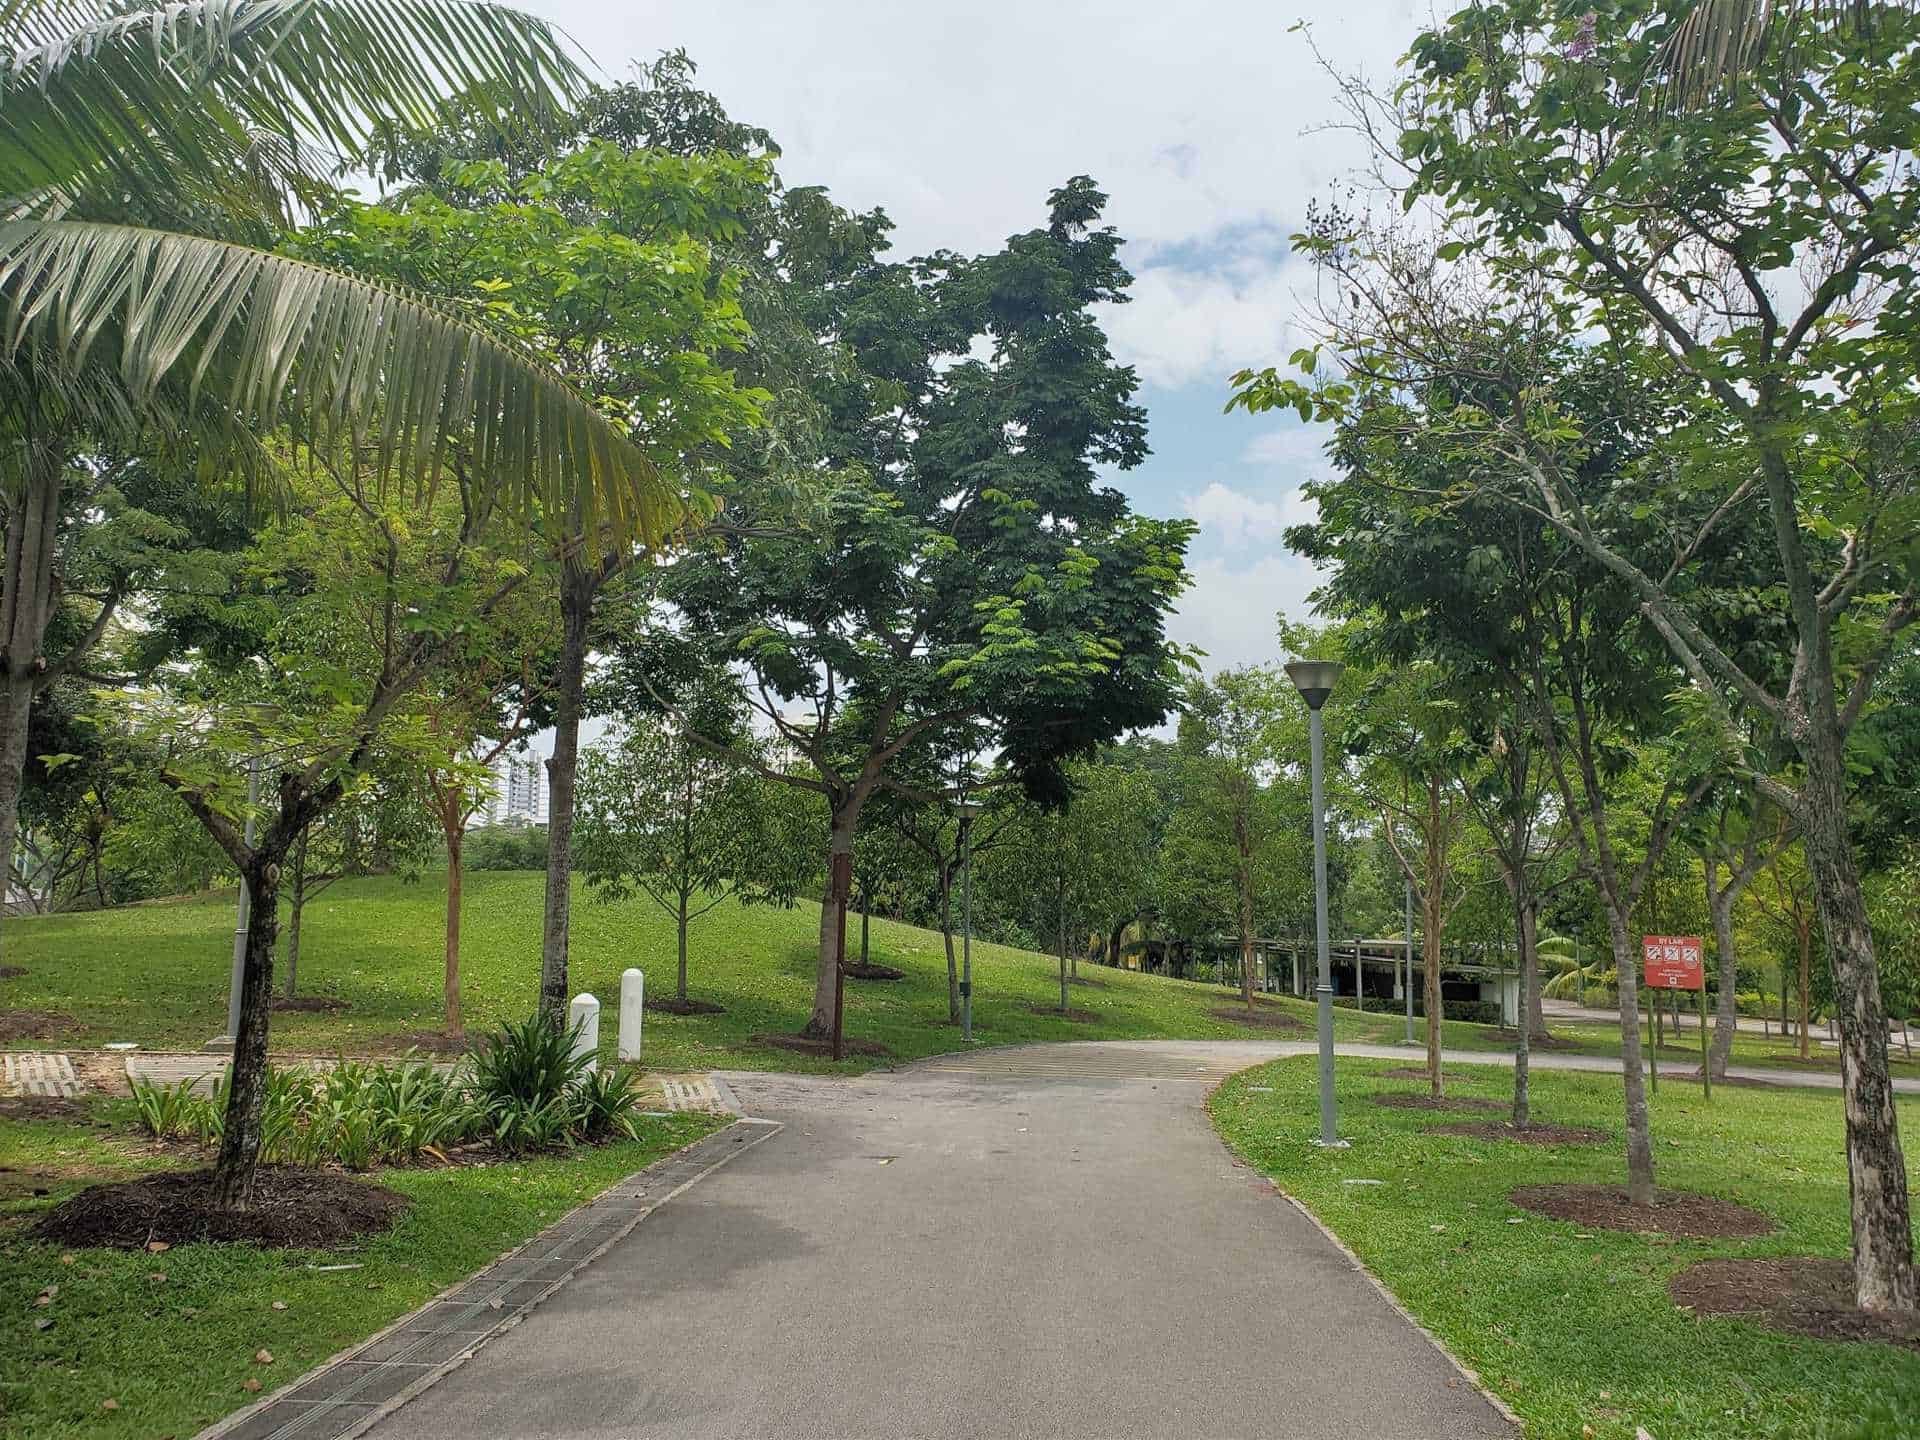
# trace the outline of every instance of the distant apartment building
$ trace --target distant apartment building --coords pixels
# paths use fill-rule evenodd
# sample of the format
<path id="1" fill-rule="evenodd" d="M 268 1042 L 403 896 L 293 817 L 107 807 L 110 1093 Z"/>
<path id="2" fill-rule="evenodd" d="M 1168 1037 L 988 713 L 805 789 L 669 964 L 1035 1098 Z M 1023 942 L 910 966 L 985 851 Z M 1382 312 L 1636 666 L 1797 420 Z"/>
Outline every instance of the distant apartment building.
<path id="1" fill-rule="evenodd" d="M 507 754 L 494 761 L 494 793 L 485 810 L 485 819 L 488 824 L 517 826 L 544 824 L 547 818 L 544 763 L 540 756 Z"/>

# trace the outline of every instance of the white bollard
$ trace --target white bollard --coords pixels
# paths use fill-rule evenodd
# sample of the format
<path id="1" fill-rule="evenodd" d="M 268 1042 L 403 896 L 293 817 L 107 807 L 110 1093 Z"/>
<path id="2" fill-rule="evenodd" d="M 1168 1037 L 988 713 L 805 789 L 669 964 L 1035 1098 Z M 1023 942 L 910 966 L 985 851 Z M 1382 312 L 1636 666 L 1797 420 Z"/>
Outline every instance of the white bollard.
<path id="1" fill-rule="evenodd" d="M 628 968 L 623 972 L 618 1017 L 618 1058 L 624 1062 L 637 1063 L 641 1061 L 644 1000 L 644 974 L 639 968 Z"/>
<path id="2" fill-rule="evenodd" d="M 597 1073 L 598 1035 L 600 1004 L 591 993 L 582 993 L 574 998 L 569 1008 L 569 1027 L 574 1031 L 573 1055 L 591 1057 L 586 1067 L 588 1071 Z"/>

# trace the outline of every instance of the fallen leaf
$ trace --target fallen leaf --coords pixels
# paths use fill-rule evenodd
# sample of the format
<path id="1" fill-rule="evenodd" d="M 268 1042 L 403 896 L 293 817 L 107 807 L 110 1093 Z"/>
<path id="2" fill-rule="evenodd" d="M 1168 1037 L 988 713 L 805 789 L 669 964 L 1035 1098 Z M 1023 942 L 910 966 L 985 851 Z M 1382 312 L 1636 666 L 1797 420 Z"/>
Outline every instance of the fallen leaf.
<path id="1" fill-rule="evenodd" d="M 117 1399 L 111 1398 L 107 1398 L 101 1402 L 101 1409 L 104 1411 L 116 1411 L 120 1408 Z"/>
<path id="2" fill-rule="evenodd" d="M 160 1240 L 150 1240 L 145 1247 L 149 1253 L 161 1253 L 171 1249 L 170 1243 Z"/>
<path id="3" fill-rule="evenodd" d="M 55 1322 L 51 1317 L 40 1317 L 35 1320 L 34 1324 L 37 1331 L 45 1331 L 52 1328 Z"/>
<path id="4" fill-rule="evenodd" d="M 257 1393 L 263 1388 L 261 1383 L 256 1377 L 249 1377 L 242 1382 L 242 1388 L 250 1393 Z"/>
<path id="5" fill-rule="evenodd" d="M 1431 1232 L 1438 1233 L 1444 1233 L 1447 1227 L 1443 1224 L 1436 1223 L 1429 1226 Z"/>
<path id="6" fill-rule="evenodd" d="M 163 1283 L 167 1281 L 169 1275 L 164 1271 L 155 1271 L 150 1273 L 150 1280 L 157 1283 Z"/>
<path id="7" fill-rule="evenodd" d="M 70 1253 L 63 1253 L 60 1258 L 60 1263 L 67 1266 L 70 1266 L 76 1263 L 76 1255 Z"/>
<path id="8" fill-rule="evenodd" d="M 276 1300 L 271 1303 L 271 1309 L 275 1311 L 285 1311 L 288 1307 L 284 1301 Z"/>
<path id="9" fill-rule="evenodd" d="M 274 1363 L 274 1358 L 270 1351 L 263 1349 L 257 1350 L 253 1358 L 256 1363 L 265 1365 Z"/>

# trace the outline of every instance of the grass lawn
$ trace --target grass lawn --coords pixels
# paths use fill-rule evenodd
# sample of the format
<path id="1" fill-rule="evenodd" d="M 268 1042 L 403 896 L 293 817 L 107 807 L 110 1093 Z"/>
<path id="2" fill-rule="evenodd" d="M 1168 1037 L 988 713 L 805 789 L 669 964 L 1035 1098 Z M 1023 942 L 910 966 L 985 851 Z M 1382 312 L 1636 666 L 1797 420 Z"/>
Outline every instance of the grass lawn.
<path id="1" fill-rule="evenodd" d="M 224 1026 L 233 919 L 231 895 L 8 922 L 6 962 L 28 972 L 0 982 L 0 1010 L 39 1010 L 72 1017 L 76 1027 L 27 1044 L 45 1046 L 131 1040 L 149 1048 L 196 1048 Z M 345 1000 L 344 1011 L 275 1014 L 274 1049 L 292 1052 L 368 1052 L 392 1047 L 395 1037 L 439 1027 L 444 888 L 440 875 L 412 884 L 385 878 L 338 882 L 310 905 L 303 924 L 301 993 Z M 804 901 L 792 909 L 723 904 L 690 931 L 690 994 L 725 1005 L 722 1016 L 646 1016 L 645 1062 L 652 1069 L 761 1068 L 831 1071 L 833 1063 L 754 1043 L 753 1034 L 797 1031 L 810 1009 L 819 906 Z M 1254 1029 L 1212 1018 L 1208 1011 L 1237 1003 L 1237 991 L 1083 965 L 1089 984 L 1073 986 L 1071 1005 L 1099 1017 L 1092 1023 L 1032 1012 L 1058 1003 L 1057 962 L 1048 956 L 975 942 L 975 1039 L 984 1045 L 1043 1040 L 1139 1038 L 1309 1038 L 1309 1033 Z M 543 878 L 535 873 L 483 872 L 467 876 L 463 934 L 463 994 L 469 1032 L 529 1013 L 536 997 Z M 959 1029 L 946 1024 L 945 954 L 939 933 L 875 918 L 871 958 L 907 972 L 902 981 L 848 981 L 845 1020 L 849 1036 L 878 1041 L 903 1060 L 958 1049 Z M 581 885 L 573 909 L 571 983 L 603 1001 L 602 1042 L 611 1054 L 620 972 L 631 965 L 646 971 L 649 994 L 672 994 L 676 938 L 667 915 L 645 900 L 606 904 Z M 1387 1017 L 1336 1012 L 1341 1038 L 1386 1038 Z M 1290 1011 L 1311 1026 L 1311 1005 L 1289 1001 Z M 850 1058 L 841 1069 L 865 1069 L 883 1061 Z M 850 923 L 849 951 L 858 951 L 858 916 Z"/>
<path id="2" fill-rule="evenodd" d="M 104 1129 L 64 1122 L 13 1121 L 0 1126 L 0 1391 L 0 1431 L 12 1440 L 51 1440 L 55 1437 L 182 1437 L 295 1379 L 316 1363 L 384 1326 L 622 1177 L 717 1127 L 717 1119 L 688 1115 L 642 1120 L 641 1140 L 555 1157 L 456 1169 L 378 1171 L 372 1178 L 413 1198 L 412 1206 L 397 1228 L 348 1252 L 266 1251 L 243 1245 L 184 1245 L 156 1254 L 99 1249 L 64 1251 L 25 1238 L 36 1215 L 87 1184 L 182 1165 L 182 1157 L 126 1138 L 131 1106 L 122 1102 L 95 1107 Z M 49 1284 L 59 1288 L 50 1305 L 36 1307 L 35 1297 Z M 363 1268 L 323 1273 L 310 1266 L 356 1262 Z M 250 1376 L 263 1384 L 258 1395 L 243 1388 Z M 262 1348 L 274 1357 L 270 1366 L 255 1363 Z"/>
<path id="3" fill-rule="evenodd" d="M 94 913 L 7 920 L 6 963 L 27 973 L 0 981 L 0 1011 L 43 1011 L 72 1021 L 14 1046 L 94 1046 L 121 1039 L 153 1048 L 193 1049 L 224 1028 L 234 906 L 231 893 Z M 403 1047 L 407 1035 L 439 1028 L 444 876 L 431 872 L 416 884 L 385 878 L 339 882 L 307 907 L 300 966 L 301 993 L 346 1001 L 341 1011 L 276 1013 L 272 1041 L 281 1053 L 367 1053 Z M 763 1068 L 831 1071 L 833 1062 L 758 1044 L 753 1035 L 797 1031 L 810 1006 L 819 906 L 805 901 L 790 909 L 722 904 L 690 932 L 690 994 L 725 1005 L 722 1016 L 647 1015 L 646 1060 L 652 1069 Z M 1234 990 L 1087 965 L 1070 999 L 1092 1022 L 1033 1012 L 1058 1003 L 1057 962 L 1049 956 L 978 942 L 974 947 L 976 1039 L 981 1044 L 1116 1038 L 1310 1038 L 1309 1033 L 1250 1028 L 1210 1014 L 1238 1003 Z M 533 1005 L 538 967 L 543 876 L 528 872 L 477 872 L 466 877 L 462 988 L 470 1032 L 525 1015 Z M 945 952 L 938 932 L 878 919 L 872 924 L 872 958 L 907 972 L 899 982 L 848 981 L 847 1032 L 909 1060 L 959 1048 L 958 1028 L 946 1025 Z M 645 970 L 650 994 L 672 994 L 675 942 L 669 918 L 645 899 L 608 904 L 580 885 L 573 908 L 572 987 L 601 997 L 603 1048 L 612 1053 L 620 972 L 630 965 Z M 1367 1012 L 1336 1008 L 1336 1035 L 1343 1040 L 1395 1043 L 1404 1037 L 1404 1020 L 1389 1002 L 1372 1001 Z M 1579 1052 L 1618 1054 L 1618 1026 L 1600 1022 L 1555 1027 Z M 1469 1049 L 1512 1050 L 1513 1036 L 1490 1027 L 1449 1021 L 1445 1043 Z M 1741 1034 L 1735 1059 L 1766 1063 L 1778 1048 Z M 1680 1062 L 1698 1054 L 1692 1031 L 1664 1057 Z M 1285 999 L 1279 1005 L 1311 1028 L 1312 1003 Z M 885 1061 L 855 1057 L 839 1068 L 864 1069 Z M 858 922 L 853 917 L 848 945 L 858 948 Z"/>
<path id="4" fill-rule="evenodd" d="M 1588 1229 L 1521 1210 L 1505 1199 L 1515 1185 L 1562 1182 L 1624 1183 L 1621 1145 L 1546 1147 L 1420 1133 L 1434 1122 L 1480 1118 L 1384 1108 L 1367 1102 L 1372 1091 L 1411 1088 L 1379 1077 L 1383 1065 L 1344 1061 L 1339 1068 L 1340 1126 L 1352 1149 L 1326 1152 L 1309 1143 L 1317 1130 L 1314 1062 L 1301 1058 L 1258 1068 L 1227 1080 L 1210 1101 L 1215 1123 L 1231 1147 L 1307 1206 L 1525 1421 L 1530 1438 L 1633 1440 L 1638 1425 L 1658 1439 L 1886 1440 L 1920 1435 L 1920 1354 L 1888 1345 L 1820 1341 L 1777 1334 L 1738 1318 L 1697 1319 L 1670 1304 L 1667 1278 L 1696 1260 L 1713 1256 L 1848 1255 L 1848 1210 L 1840 1109 L 1829 1094 L 1719 1088 L 1708 1105 L 1696 1087 L 1664 1087 L 1652 1109 L 1659 1183 L 1734 1200 L 1770 1215 L 1779 1231 L 1760 1239 L 1696 1241 Z M 1612 1077 L 1534 1072 L 1535 1122 L 1592 1127 L 1621 1135 L 1620 1090 Z M 1450 1093 L 1509 1099 L 1506 1075 L 1471 1071 Z M 1906 1132 L 1920 1127 L 1920 1103 L 1903 1101 Z"/>

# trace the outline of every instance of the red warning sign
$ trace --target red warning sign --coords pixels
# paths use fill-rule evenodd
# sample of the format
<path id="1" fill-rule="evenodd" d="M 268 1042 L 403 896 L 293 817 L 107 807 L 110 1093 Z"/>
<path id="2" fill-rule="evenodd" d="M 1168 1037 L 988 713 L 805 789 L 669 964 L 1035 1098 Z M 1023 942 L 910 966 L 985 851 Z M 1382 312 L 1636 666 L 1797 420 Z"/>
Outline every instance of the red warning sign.
<path id="1" fill-rule="evenodd" d="M 1644 982 L 1647 987 L 1677 990 L 1698 990 L 1704 988 L 1703 942 L 1700 936 L 1643 936 Z"/>

